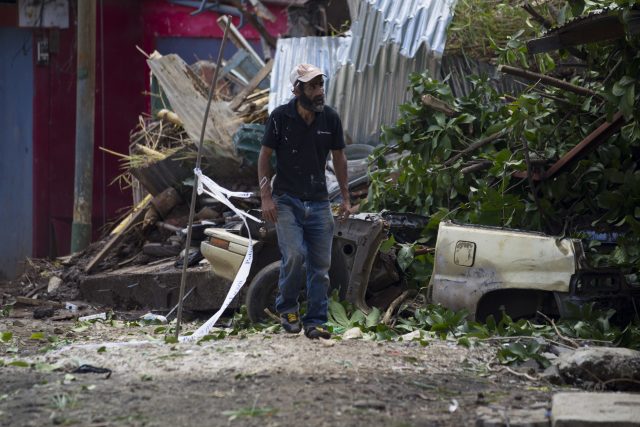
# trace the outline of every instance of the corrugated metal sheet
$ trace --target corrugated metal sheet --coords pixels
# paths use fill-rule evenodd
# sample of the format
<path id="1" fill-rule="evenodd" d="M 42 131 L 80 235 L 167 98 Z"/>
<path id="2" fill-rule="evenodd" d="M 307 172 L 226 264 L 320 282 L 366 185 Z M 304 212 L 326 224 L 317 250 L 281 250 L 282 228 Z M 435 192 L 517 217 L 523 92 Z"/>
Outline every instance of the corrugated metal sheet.
<path id="1" fill-rule="evenodd" d="M 396 119 L 399 105 L 407 100 L 408 74 L 429 69 L 436 76 L 440 57 L 444 51 L 446 28 L 451 19 L 455 0 L 348 0 L 353 23 L 350 37 L 341 39 L 323 38 L 304 38 L 279 40 L 271 82 L 270 111 L 291 97 L 288 75 L 295 64 L 303 62 L 314 63 L 324 69 L 330 77 L 327 87 L 327 103 L 335 107 L 342 118 L 345 131 L 353 143 L 377 143 L 380 126 L 391 123 Z"/>
<path id="2" fill-rule="evenodd" d="M 495 66 L 463 56 L 456 55 L 454 56 L 446 55 L 442 57 L 438 79 L 442 81 L 446 78 L 454 96 L 461 97 L 469 95 L 473 89 L 471 82 L 468 77 L 469 75 L 487 76 L 490 80 L 491 85 L 498 93 L 505 94 L 510 94 L 516 96 L 524 90 L 526 86 L 514 80 L 511 76 L 499 72 Z"/>
<path id="3" fill-rule="evenodd" d="M 270 83 L 269 113 L 276 107 L 288 101 L 292 96 L 289 74 L 296 64 L 303 63 L 311 63 L 322 69 L 327 76 L 326 87 L 330 87 L 333 77 L 338 66 L 338 53 L 348 48 L 352 38 L 338 37 L 305 37 L 297 38 L 278 39 Z"/>

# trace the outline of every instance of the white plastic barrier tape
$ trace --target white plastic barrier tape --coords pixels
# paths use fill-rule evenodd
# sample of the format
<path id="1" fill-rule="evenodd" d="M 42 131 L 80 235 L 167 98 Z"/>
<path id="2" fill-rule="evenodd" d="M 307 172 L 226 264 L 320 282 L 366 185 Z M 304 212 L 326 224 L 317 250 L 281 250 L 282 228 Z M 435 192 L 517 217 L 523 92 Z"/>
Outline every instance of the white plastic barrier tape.
<path id="1" fill-rule="evenodd" d="M 220 186 L 203 174 L 200 169 L 194 169 L 198 184 L 197 190 L 198 194 L 205 193 L 213 197 L 227 206 L 234 212 L 241 217 L 249 234 L 249 244 L 246 255 L 226 297 L 220 309 L 206 322 L 191 335 L 183 336 L 178 337 L 180 342 L 195 342 L 208 334 L 224 311 L 234 298 L 245 283 L 251 267 L 253 256 L 253 243 L 246 218 L 252 219 L 257 222 L 261 222 L 259 219 L 235 207 L 227 198 L 231 197 L 246 198 L 253 197 L 253 194 L 249 192 L 232 192 Z"/>

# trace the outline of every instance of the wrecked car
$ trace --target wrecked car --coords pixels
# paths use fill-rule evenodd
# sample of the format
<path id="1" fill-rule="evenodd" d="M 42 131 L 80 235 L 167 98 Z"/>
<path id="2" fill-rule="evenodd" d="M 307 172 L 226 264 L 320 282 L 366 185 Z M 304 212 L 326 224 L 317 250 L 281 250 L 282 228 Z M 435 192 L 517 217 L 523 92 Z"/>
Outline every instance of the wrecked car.
<path id="1" fill-rule="evenodd" d="M 614 308 L 619 313 L 636 313 L 640 299 L 640 287 L 630 285 L 622 271 L 615 269 L 596 269 L 589 266 L 581 239 L 550 236 L 540 233 L 486 226 L 462 225 L 448 221 L 440 223 L 436 243 L 434 268 L 430 283 L 432 301 L 454 310 L 467 310 L 471 319 L 483 321 L 491 314 L 498 320 L 502 311 L 515 318 L 524 317 L 534 317 L 538 311 L 553 316 L 568 317 L 572 306 L 578 306 L 592 302 L 604 307 Z"/>
<path id="2" fill-rule="evenodd" d="M 336 220 L 332 250 L 332 261 L 329 273 L 332 293 L 335 289 L 341 299 L 368 313 L 373 305 L 384 310 L 406 287 L 403 275 L 396 262 L 394 253 L 381 253 L 379 249 L 382 242 L 391 234 L 399 242 L 412 242 L 419 237 L 420 232 L 427 222 L 426 218 L 418 215 L 389 213 L 379 214 L 360 213 L 342 222 Z M 249 224 L 254 246 L 254 259 L 247 281 L 248 285 L 245 301 L 250 319 L 255 322 L 262 321 L 268 318 L 267 310 L 274 314 L 275 298 L 277 293 L 280 264 L 280 258 L 274 226 L 267 223 L 257 224 Z M 251 243 L 245 230 L 241 229 L 237 232 L 216 228 L 209 228 L 205 232 L 209 238 L 201 242 L 201 252 L 210 263 L 215 274 L 229 280 L 233 280 Z M 301 283 L 301 302 L 304 297 L 304 284 Z"/>

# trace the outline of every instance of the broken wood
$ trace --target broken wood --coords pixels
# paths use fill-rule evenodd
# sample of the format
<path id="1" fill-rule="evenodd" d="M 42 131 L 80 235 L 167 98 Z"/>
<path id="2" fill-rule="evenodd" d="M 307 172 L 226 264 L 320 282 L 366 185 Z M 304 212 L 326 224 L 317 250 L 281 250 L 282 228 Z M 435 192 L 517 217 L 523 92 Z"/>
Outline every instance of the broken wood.
<path id="1" fill-rule="evenodd" d="M 578 160 L 601 144 L 618 131 L 622 127 L 625 122 L 621 112 L 617 112 L 613 117 L 611 122 L 606 122 L 601 125 L 592 132 L 579 143 L 557 161 L 545 172 L 533 172 L 531 175 L 533 180 L 538 181 L 550 178 L 574 162 Z M 528 174 L 526 171 L 518 171 L 512 174 L 518 178 L 527 178 Z"/>
<path id="2" fill-rule="evenodd" d="M 25 296 L 25 297 L 30 298 L 38 292 L 48 287 L 48 283 L 44 283 L 44 284 L 39 285 L 34 289 L 28 292 Z"/>
<path id="3" fill-rule="evenodd" d="M 442 166 L 446 167 L 453 164 L 459 159 L 465 155 L 478 149 L 502 137 L 506 133 L 503 131 L 499 131 L 487 137 L 472 144 L 457 154 L 445 161 Z"/>
<path id="4" fill-rule="evenodd" d="M 222 30 L 228 26 L 229 30 L 229 37 L 232 42 L 237 48 L 248 52 L 259 66 L 263 66 L 266 64 L 249 43 L 226 15 L 222 15 L 216 21 Z M 231 0 L 238 3 L 238 9 L 242 10 L 245 17 L 246 18 L 253 15 L 245 13 L 245 12 L 240 4 L 239 0 Z M 257 22 L 254 16 L 254 20 L 249 23 L 255 26 L 254 21 Z M 275 43 L 272 47 L 275 48 Z M 269 35 L 272 40 L 274 39 Z"/>
<path id="5" fill-rule="evenodd" d="M 461 174 L 467 174 L 480 171 L 482 170 L 489 169 L 493 164 L 494 163 L 488 160 L 483 160 L 485 161 L 480 161 L 460 169 Z"/>
<path id="6" fill-rule="evenodd" d="M 30 298 L 19 296 L 15 297 L 17 303 L 33 306 L 48 306 L 56 308 L 64 308 L 65 304 L 55 301 L 46 300 L 42 300 Z"/>
<path id="7" fill-rule="evenodd" d="M 156 160 L 164 160 L 166 157 L 166 155 L 160 152 L 141 144 L 137 143 L 135 145 L 136 149 L 143 153 L 145 155 Z"/>
<path id="8" fill-rule="evenodd" d="M 505 65 L 501 65 L 497 69 L 503 73 L 523 78 L 532 81 L 539 81 L 548 85 L 569 91 L 584 96 L 595 96 L 593 97 L 602 98 L 599 94 L 590 89 L 574 85 L 563 80 L 555 78 L 542 74 L 515 67 Z"/>
<path id="9" fill-rule="evenodd" d="M 106 255 L 122 241 L 128 229 L 134 224 L 141 220 L 147 208 L 151 201 L 151 197 L 149 194 L 136 208 L 133 213 L 129 216 L 120 224 L 116 227 L 119 231 L 111 236 L 98 254 L 89 262 L 85 268 L 85 271 L 88 275 L 98 263 L 105 259 Z"/>
<path id="10" fill-rule="evenodd" d="M 431 95 L 427 94 L 422 96 L 421 100 L 422 100 L 423 105 L 432 109 L 443 113 L 449 117 L 453 117 L 461 114 L 454 109 L 454 108 L 445 102 Z"/>
<path id="11" fill-rule="evenodd" d="M 392 316 L 395 311 L 400 305 L 402 303 L 409 298 L 413 296 L 413 292 L 410 290 L 406 290 L 397 298 L 392 302 L 386 311 L 384 315 L 382 320 L 383 324 L 388 325 L 391 323 Z"/>
<path id="12" fill-rule="evenodd" d="M 261 70 L 254 76 L 246 87 L 230 102 L 229 107 L 234 111 L 238 109 L 238 108 L 251 92 L 253 92 L 258 85 L 269 75 L 273 67 L 274 60 L 269 60 Z"/>
<path id="13" fill-rule="evenodd" d="M 203 120 L 207 106 L 207 87 L 197 74 L 195 74 L 179 56 L 171 54 L 162 57 L 150 59 L 147 62 L 175 112 L 184 124 L 184 129 L 193 143 L 200 140 Z M 226 102 L 214 101 L 210 105 L 203 137 L 207 143 L 204 154 L 210 164 L 215 164 L 216 175 L 211 178 L 238 176 L 244 173 L 253 175 L 254 171 L 249 168 L 241 169 L 242 159 L 237 153 L 233 144 L 233 137 L 239 126 L 235 120 L 235 115 Z"/>
<path id="14" fill-rule="evenodd" d="M 143 200 L 139 204 L 135 206 L 133 210 L 112 230 L 110 234 L 113 235 L 121 232 L 127 227 L 128 227 L 137 209 L 141 208 L 151 202 L 153 197 L 151 194 L 147 194 Z"/>

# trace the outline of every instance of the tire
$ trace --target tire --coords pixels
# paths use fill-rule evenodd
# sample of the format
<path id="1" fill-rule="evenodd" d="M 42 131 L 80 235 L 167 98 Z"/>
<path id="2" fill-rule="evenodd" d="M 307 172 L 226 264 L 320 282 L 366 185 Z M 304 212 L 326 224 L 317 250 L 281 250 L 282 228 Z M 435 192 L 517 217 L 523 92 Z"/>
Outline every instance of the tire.
<path id="1" fill-rule="evenodd" d="M 264 322 L 271 319 L 265 312 L 265 308 L 269 309 L 272 313 L 277 315 L 275 307 L 275 302 L 278 291 L 278 283 L 281 261 L 275 261 L 261 269 L 254 277 L 249 285 L 245 301 L 249 318 L 253 322 Z M 306 291 L 301 286 L 299 301 L 301 306 L 306 299 Z M 307 274 L 303 272 L 303 278 Z"/>

